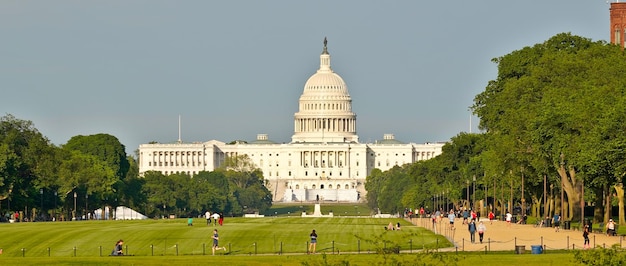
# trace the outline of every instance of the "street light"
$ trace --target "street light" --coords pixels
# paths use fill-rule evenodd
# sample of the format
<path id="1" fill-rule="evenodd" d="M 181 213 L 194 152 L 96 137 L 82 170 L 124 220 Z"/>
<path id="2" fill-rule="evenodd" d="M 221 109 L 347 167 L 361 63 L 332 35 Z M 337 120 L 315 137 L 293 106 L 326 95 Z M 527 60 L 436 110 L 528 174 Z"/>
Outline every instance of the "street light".
<path id="1" fill-rule="evenodd" d="M 522 185 L 521 183 L 522 191 L 521 197 L 522 211 L 522 217 L 526 216 L 525 215 L 525 205 L 524 188 L 524 168 L 523 166 L 521 167 L 521 171 Z"/>
<path id="2" fill-rule="evenodd" d="M 580 223 L 583 224 L 584 222 L 584 207 L 585 203 L 584 196 L 584 178 L 582 178 L 581 181 L 581 205 L 581 219 Z M 620 184 L 623 188 L 623 184 L 621 183 Z"/>
<path id="3" fill-rule="evenodd" d="M 57 197 L 58 193 L 56 190 L 54 193 L 54 201 L 55 206 L 54 210 L 53 215 L 56 221 L 56 217 L 57 201 Z"/>
<path id="4" fill-rule="evenodd" d="M 448 209 L 448 202 L 446 200 L 446 191 L 444 190 L 442 194 L 443 194 L 443 211 L 447 211 Z"/>
<path id="5" fill-rule="evenodd" d="M 474 207 L 473 204 L 475 204 L 475 189 L 476 177 L 477 176 L 473 175 L 473 185 L 472 200 L 472 208 L 474 211 Z"/>
<path id="6" fill-rule="evenodd" d="M 74 208 L 72 214 L 72 218 L 73 216 L 72 220 L 76 220 L 76 204 L 77 194 L 78 193 L 74 192 Z"/>
<path id="7" fill-rule="evenodd" d="M 40 188 L 41 204 L 40 214 L 42 214 L 43 215 L 42 211 L 43 213 L 43 188 Z"/>
<path id="8" fill-rule="evenodd" d="M 469 206 L 469 181 L 470 180 L 466 179 L 467 189 L 466 196 L 466 200 L 468 204 L 468 208 Z"/>
<path id="9" fill-rule="evenodd" d="M 565 213 L 563 209 L 564 200 L 564 196 L 563 185 L 564 185 L 563 181 L 563 177 L 562 175 L 560 179 L 561 183 L 561 201 L 560 216 L 562 220 L 563 218 Z M 560 165 L 563 169 L 564 171 L 564 164 L 565 166 L 564 159 L 564 155 L 562 152 L 560 155 Z"/>
<path id="10" fill-rule="evenodd" d="M 88 219 L 89 214 L 88 211 L 88 194 L 86 194 L 85 197 L 86 201 L 85 202 L 86 207 L 85 208 L 85 219 Z"/>

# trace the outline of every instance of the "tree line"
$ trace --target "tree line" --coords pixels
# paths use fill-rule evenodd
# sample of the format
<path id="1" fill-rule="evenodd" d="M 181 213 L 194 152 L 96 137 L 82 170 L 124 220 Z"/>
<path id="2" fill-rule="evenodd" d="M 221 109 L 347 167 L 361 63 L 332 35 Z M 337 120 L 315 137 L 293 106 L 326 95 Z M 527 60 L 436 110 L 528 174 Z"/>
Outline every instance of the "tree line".
<path id="1" fill-rule="evenodd" d="M 386 172 L 374 171 L 366 182 L 368 205 L 390 211 L 400 211 L 404 208 L 425 206 L 431 209 L 474 208 L 483 212 L 494 211 L 501 213 L 515 211 L 538 217 L 549 217 L 559 212 L 565 220 L 576 221 L 593 217 L 596 222 L 606 221 L 616 215 L 620 224 L 626 224 L 624 216 L 624 177 L 626 173 L 626 73 L 626 55 L 621 47 L 601 41 L 595 41 L 568 33 L 560 33 L 541 43 L 523 48 L 491 60 L 499 66 L 496 79 L 489 81 L 484 91 L 476 96 L 470 110 L 480 118 L 480 134 L 459 134 L 443 147 L 443 154 L 431 160 L 394 168 Z M 612 213 L 612 206 L 618 206 L 618 214 Z"/>
<path id="2" fill-rule="evenodd" d="M 264 185 L 262 172 L 253 166 L 247 157 L 230 158 L 222 167 L 212 172 L 202 172 L 192 177 L 186 174 L 163 175 L 159 172 L 149 172 L 140 177 L 135 157 L 126 154 L 125 147 L 116 137 L 106 134 L 98 134 L 86 136 L 79 135 L 71 138 L 66 144 L 58 146 L 53 144 L 37 130 L 31 121 L 22 120 L 8 114 L 0 118 L 0 217 L 5 220 L 16 212 L 20 214 L 20 219 L 31 220 L 69 219 L 80 218 L 104 206 L 127 206 L 152 217 L 173 214 L 180 216 L 198 216 L 206 210 L 222 212 L 226 215 L 239 215 L 245 212 L 263 211 L 271 207 L 271 193 Z"/>

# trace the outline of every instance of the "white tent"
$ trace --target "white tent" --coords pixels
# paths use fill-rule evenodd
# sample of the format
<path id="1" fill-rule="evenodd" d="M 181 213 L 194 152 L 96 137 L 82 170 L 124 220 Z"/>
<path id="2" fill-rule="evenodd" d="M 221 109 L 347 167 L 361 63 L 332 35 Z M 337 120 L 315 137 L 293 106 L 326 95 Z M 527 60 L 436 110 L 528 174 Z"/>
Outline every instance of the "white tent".
<path id="1" fill-rule="evenodd" d="M 144 215 L 130 208 L 123 206 L 118 206 L 114 214 L 115 220 L 140 220 L 147 219 L 147 216 Z"/>
<path id="2" fill-rule="evenodd" d="M 118 206 L 113 214 L 113 220 L 140 220 L 147 219 L 147 216 L 144 215 L 130 208 L 123 206 Z M 104 212 L 104 217 L 102 217 L 102 209 L 98 209 L 94 211 L 94 218 L 99 220 L 104 219 L 108 219 L 110 211 L 109 207 L 107 205 Z"/>

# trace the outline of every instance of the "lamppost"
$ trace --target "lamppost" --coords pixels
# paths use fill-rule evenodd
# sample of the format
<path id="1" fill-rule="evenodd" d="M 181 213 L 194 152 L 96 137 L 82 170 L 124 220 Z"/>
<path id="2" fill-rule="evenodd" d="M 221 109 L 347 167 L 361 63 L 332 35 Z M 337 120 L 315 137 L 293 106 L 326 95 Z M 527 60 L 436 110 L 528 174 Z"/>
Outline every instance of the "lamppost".
<path id="1" fill-rule="evenodd" d="M 563 181 L 563 177 L 562 175 L 560 179 L 561 183 L 561 202 L 560 215 L 562 221 L 565 213 L 563 209 L 564 200 Z M 560 164 L 564 171 L 564 164 L 565 166 L 564 159 L 564 155 L 562 152 L 560 155 Z"/>
<path id="2" fill-rule="evenodd" d="M 85 219 L 88 219 L 89 218 L 88 205 L 88 194 L 86 194 L 85 197 L 86 201 L 85 199 Z"/>
<path id="3" fill-rule="evenodd" d="M 584 196 L 584 178 L 582 178 L 581 181 L 581 215 L 581 219 L 580 223 L 583 224 L 584 224 L 584 207 L 585 203 Z M 621 183 L 619 184 L 623 186 Z"/>
<path id="4" fill-rule="evenodd" d="M 521 169 L 520 167 L 520 171 L 522 172 L 522 219 L 525 219 L 523 218 L 526 213 L 526 199 L 524 197 L 524 167 L 523 165 Z"/>
<path id="5" fill-rule="evenodd" d="M 72 218 L 73 216 L 72 220 L 76 220 L 76 204 L 77 194 L 75 191 L 73 195 L 74 197 L 74 208 L 72 214 Z"/>
<path id="6" fill-rule="evenodd" d="M 444 213 L 446 211 L 448 211 L 448 201 L 446 199 L 446 191 L 444 190 L 442 194 L 443 194 L 443 209 Z"/>
<path id="7" fill-rule="evenodd" d="M 466 179 L 467 188 L 466 195 L 466 201 L 468 205 L 468 208 L 470 204 L 469 203 L 469 181 L 470 180 Z"/>
<path id="8" fill-rule="evenodd" d="M 433 208 L 432 212 L 434 213 L 434 212 L 436 208 L 436 204 L 435 206 L 436 202 L 436 198 L 433 194 L 432 198 L 433 200 Z"/>
<path id="9" fill-rule="evenodd" d="M 472 201 L 472 209 L 474 209 L 474 208 L 473 204 L 475 204 L 475 193 L 476 189 L 475 191 L 476 176 L 474 174 L 473 177 L 473 186 Z"/>
<path id="10" fill-rule="evenodd" d="M 547 209 L 548 211 L 547 204 L 547 176 L 548 175 L 544 174 L 544 189 L 543 206 L 543 216 L 545 217 L 549 216 L 548 215 Z"/>
<path id="11" fill-rule="evenodd" d="M 58 193 L 56 190 L 54 193 L 54 203 L 55 207 L 54 209 L 53 216 L 55 219 L 56 221 L 56 217 L 57 201 L 57 197 Z"/>
<path id="12" fill-rule="evenodd" d="M 40 214 L 43 215 L 43 188 L 40 188 L 40 192 L 41 204 Z"/>

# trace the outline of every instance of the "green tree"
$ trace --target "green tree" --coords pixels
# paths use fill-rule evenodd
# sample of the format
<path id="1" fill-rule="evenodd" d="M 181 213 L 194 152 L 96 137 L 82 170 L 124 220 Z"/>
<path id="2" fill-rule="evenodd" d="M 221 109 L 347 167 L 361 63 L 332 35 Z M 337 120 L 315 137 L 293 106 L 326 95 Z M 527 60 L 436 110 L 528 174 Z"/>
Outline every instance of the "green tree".
<path id="1" fill-rule="evenodd" d="M 211 172 L 203 171 L 193 177 L 196 182 L 201 182 L 203 187 L 205 187 L 205 193 L 202 197 L 207 199 L 204 201 L 205 205 L 203 209 L 207 209 L 213 211 L 211 212 L 217 211 L 230 212 L 229 206 L 230 206 L 229 202 L 230 188 L 228 180 L 222 171 L 215 171 Z"/>
<path id="2" fill-rule="evenodd" d="M 21 120 L 11 115 L 0 117 L 0 200 L 9 199 L 12 209 L 22 209 L 27 205 L 31 206 L 35 205 L 35 199 L 39 199 L 39 190 L 51 186 L 54 182 L 56 175 L 55 167 L 57 164 L 56 155 L 57 149 L 36 129 L 31 121 Z"/>
<path id="3" fill-rule="evenodd" d="M 108 134 L 96 134 L 94 135 L 84 136 L 80 135 L 72 137 L 63 147 L 64 149 L 81 151 L 82 153 L 93 155 L 99 158 L 109 166 L 114 171 L 115 175 L 118 179 L 124 179 L 126 176 L 130 168 L 130 164 L 125 151 L 125 146 L 119 142 L 117 138 Z"/>
<path id="4" fill-rule="evenodd" d="M 524 48 L 494 60 L 498 65 L 498 76 L 496 80 L 490 81 L 485 91 L 476 96 L 473 110 L 481 119 L 480 127 L 487 132 L 490 156 L 497 158 L 501 166 L 499 172 L 518 172 L 521 166 L 532 184 L 538 184 L 544 175 L 550 176 L 554 185 L 566 192 L 566 203 L 561 211 L 566 219 L 580 219 L 580 202 L 583 182 L 594 189 L 598 195 L 611 193 L 606 189 L 622 181 L 615 178 L 622 175 L 618 169 L 622 166 L 609 168 L 608 172 L 589 164 L 591 158 L 594 164 L 600 162 L 601 158 L 593 154 L 600 153 L 607 154 L 620 145 L 609 144 L 591 136 L 592 132 L 606 138 L 623 138 L 601 131 L 610 128 L 600 124 L 610 122 L 603 118 L 608 114 L 614 114 L 613 119 L 624 120 L 619 113 L 611 112 L 617 102 L 623 102 L 625 73 L 621 70 L 626 65 L 623 50 L 602 41 L 593 42 L 589 39 L 565 33 L 561 33 L 540 44 Z M 623 165 L 623 160 L 613 160 L 608 164 Z"/>
<path id="5" fill-rule="evenodd" d="M 229 183 L 230 195 L 230 211 L 235 214 L 240 214 L 246 211 L 255 211 L 262 212 L 271 207 L 272 200 L 271 193 L 267 188 L 264 180 L 262 171 L 257 167 L 247 155 L 241 155 L 227 158 L 226 162 L 216 171 L 222 171 L 226 177 Z"/>
<path id="6" fill-rule="evenodd" d="M 167 215 L 169 210 L 175 210 L 177 198 L 175 194 L 179 193 L 178 188 L 173 179 L 168 177 L 157 171 L 149 171 L 144 174 L 145 183 L 142 188 L 142 192 L 146 195 L 148 203 L 146 207 L 146 215 L 155 216 L 158 214 Z"/>

